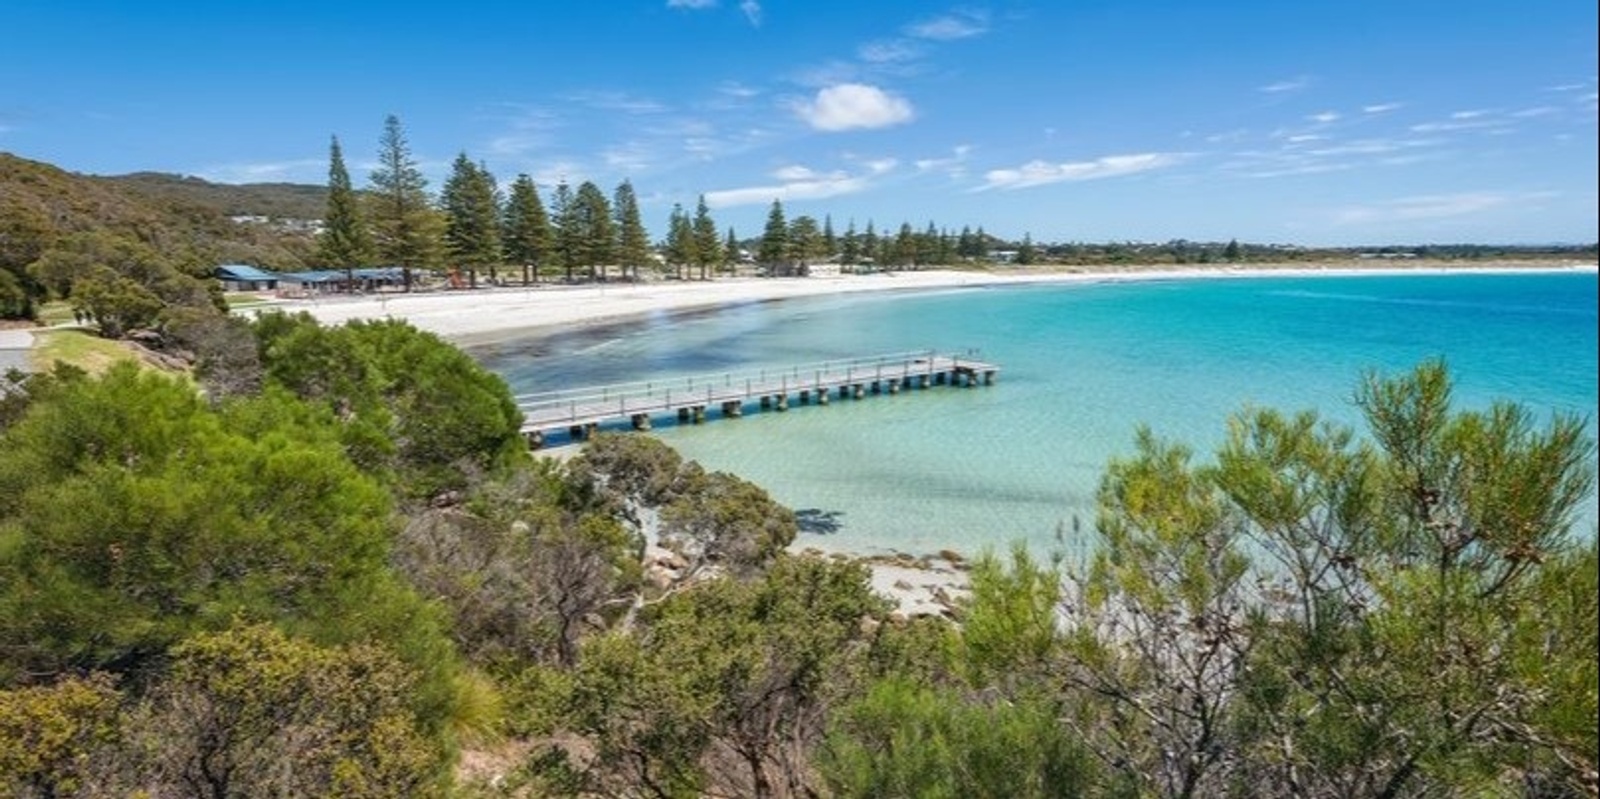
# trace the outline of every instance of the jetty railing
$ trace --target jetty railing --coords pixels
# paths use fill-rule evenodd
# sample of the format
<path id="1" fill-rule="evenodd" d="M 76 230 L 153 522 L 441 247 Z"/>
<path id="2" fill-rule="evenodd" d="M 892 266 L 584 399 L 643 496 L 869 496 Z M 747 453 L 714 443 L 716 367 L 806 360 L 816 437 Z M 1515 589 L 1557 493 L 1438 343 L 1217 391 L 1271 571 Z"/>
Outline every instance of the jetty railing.
<path id="1" fill-rule="evenodd" d="M 790 396 L 798 395 L 803 404 L 814 398 L 825 405 L 830 391 L 839 391 L 841 397 L 861 397 L 865 391 L 897 393 L 901 387 L 911 387 L 914 381 L 922 387 L 965 379 L 967 385 L 990 384 L 999 368 L 970 356 L 943 356 L 932 350 L 918 350 L 785 366 L 713 373 L 521 394 L 513 398 L 524 418 L 522 431 L 531 435 L 567 427 L 577 433 L 598 424 L 619 419 L 631 419 L 635 427 L 648 427 L 650 415 L 677 412 L 680 419 L 703 420 L 705 408 L 719 404 L 725 416 L 741 416 L 743 403 L 754 400 L 785 410 Z"/>

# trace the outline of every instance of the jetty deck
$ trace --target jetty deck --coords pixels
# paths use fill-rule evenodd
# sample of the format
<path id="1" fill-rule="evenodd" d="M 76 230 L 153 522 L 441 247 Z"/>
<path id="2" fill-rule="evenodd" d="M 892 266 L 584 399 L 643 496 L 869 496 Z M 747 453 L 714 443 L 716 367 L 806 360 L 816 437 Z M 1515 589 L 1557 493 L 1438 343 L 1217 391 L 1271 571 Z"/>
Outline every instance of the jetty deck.
<path id="1" fill-rule="evenodd" d="M 636 429 L 649 429 L 653 417 L 674 416 L 681 422 L 704 423 L 709 409 L 716 407 L 724 418 L 741 417 L 747 404 L 756 403 L 763 409 L 786 411 L 792 402 L 826 405 L 834 395 L 841 399 L 859 399 L 865 396 L 945 385 L 970 387 L 993 384 L 1000 367 L 971 356 L 943 355 L 929 350 L 877 355 L 769 369 L 721 373 L 525 394 L 514 397 L 524 419 L 520 430 L 534 449 L 543 445 L 549 434 L 564 430 L 574 438 L 583 438 L 604 424 L 627 421 Z"/>

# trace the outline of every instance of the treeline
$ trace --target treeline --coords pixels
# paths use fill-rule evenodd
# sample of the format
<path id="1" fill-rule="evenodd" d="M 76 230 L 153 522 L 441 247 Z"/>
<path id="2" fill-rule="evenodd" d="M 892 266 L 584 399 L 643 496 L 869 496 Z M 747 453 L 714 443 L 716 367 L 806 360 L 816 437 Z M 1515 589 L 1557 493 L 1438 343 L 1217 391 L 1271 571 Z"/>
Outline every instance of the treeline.
<path id="1" fill-rule="evenodd" d="M 471 287 L 483 273 L 494 283 L 503 268 L 526 284 L 550 273 L 566 280 L 605 280 L 612 277 L 640 279 L 645 268 L 655 276 L 707 279 L 751 263 L 768 275 L 804 273 L 809 265 L 826 261 L 904 268 L 982 258 L 990 240 L 981 230 L 951 234 L 932 225 L 917 233 L 906 222 L 895 235 L 880 234 L 870 220 L 860 232 L 853 221 L 838 233 L 831 218 L 803 215 L 787 220 L 780 200 L 774 200 L 762 236 L 741 239 L 735 230 L 718 226 L 702 194 L 692 212 L 675 203 L 661 240 L 653 240 L 642 219 L 635 190 L 626 179 L 608 194 L 590 180 L 573 187 L 562 180 L 546 196 L 527 174 L 518 174 L 504 193 L 485 165 L 462 153 L 457 156 L 435 202 L 409 148 L 400 120 L 390 115 L 379 143 L 379 167 L 359 190 L 348 173 L 338 138 L 331 143 L 328 207 L 317 258 L 322 266 L 347 270 L 377 264 L 403 267 L 409 287 L 412 269 L 435 273 L 458 269 Z"/>
<path id="2" fill-rule="evenodd" d="M 755 485 L 698 467 L 646 435 L 600 434 L 566 465 L 527 456 L 507 387 L 453 347 L 397 321 L 324 328 L 305 317 L 272 315 L 255 322 L 226 319 L 189 331 L 198 384 L 124 368 L 95 379 L 60 368 L 0 391 L 0 794 L 23 797 L 178 796 L 1262 796 L 1592 795 L 1596 787 L 1600 570 L 1593 530 L 1578 544 L 1567 529 L 1594 486 L 1594 447 L 1581 418 L 1559 415 L 1541 424 L 1515 404 L 1459 412 L 1442 365 L 1364 379 L 1355 394 L 1368 424 L 1362 437 L 1305 413 L 1243 412 L 1211 458 L 1141 431 L 1130 455 L 1108 465 L 1085 561 L 1060 563 L 1023 550 L 977 557 L 955 618 L 903 618 L 872 592 L 864 565 L 791 553 L 797 519 Z M 455 769 L 465 749 L 476 768 Z"/>

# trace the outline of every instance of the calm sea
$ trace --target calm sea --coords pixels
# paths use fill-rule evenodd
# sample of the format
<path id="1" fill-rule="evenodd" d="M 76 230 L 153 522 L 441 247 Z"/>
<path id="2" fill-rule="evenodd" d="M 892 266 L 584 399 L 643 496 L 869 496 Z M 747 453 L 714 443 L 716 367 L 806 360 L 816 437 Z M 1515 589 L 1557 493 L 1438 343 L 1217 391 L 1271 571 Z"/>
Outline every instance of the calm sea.
<path id="1" fill-rule="evenodd" d="M 1192 446 L 1203 460 L 1222 439 L 1228 415 L 1249 406 L 1316 410 L 1329 420 L 1359 424 L 1351 398 L 1363 372 L 1400 373 L 1427 358 L 1444 358 L 1456 381 L 1457 407 L 1483 407 L 1495 399 L 1518 400 L 1544 419 L 1556 411 L 1587 415 L 1592 436 L 1597 400 L 1597 276 L 1559 273 L 1257 278 L 1019 286 L 829 297 L 731 305 L 712 312 L 654 317 L 632 324 L 480 348 L 473 354 L 520 392 L 799 364 L 868 354 L 930 348 L 951 353 L 974 352 L 1004 369 L 993 388 L 946 388 L 765 414 L 750 406 L 742 419 L 681 426 L 658 419 L 656 435 L 710 469 L 729 471 L 758 483 L 803 516 L 802 546 L 854 552 L 976 550 L 1022 540 L 1042 549 L 1078 547 L 1093 523 L 1095 490 L 1108 459 L 1130 454 L 1137 425 Z M 1593 537 L 1597 506 L 1591 495 L 1575 532 Z"/>

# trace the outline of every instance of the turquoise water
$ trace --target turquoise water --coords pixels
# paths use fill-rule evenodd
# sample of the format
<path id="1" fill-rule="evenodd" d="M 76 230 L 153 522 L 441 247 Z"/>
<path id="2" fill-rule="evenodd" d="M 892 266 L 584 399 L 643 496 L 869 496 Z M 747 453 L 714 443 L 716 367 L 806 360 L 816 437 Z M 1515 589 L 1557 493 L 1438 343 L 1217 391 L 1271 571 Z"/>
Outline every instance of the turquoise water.
<path id="1" fill-rule="evenodd" d="M 1542 418 L 1563 410 L 1593 416 L 1597 402 L 1597 277 L 1591 273 L 1566 273 L 1254 278 L 999 287 L 817 298 L 742 304 L 690 315 L 662 315 L 633 324 L 481 348 L 473 353 L 520 392 L 803 363 L 866 354 L 926 348 L 977 354 L 1003 368 L 995 387 L 970 389 L 945 388 L 767 413 L 697 426 L 658 422 L 657 435 L 708 468 L 733 472 L 762 485 L 806 520 L 799 545 L 856 552 L 963 550 L 1024 540 L 1043 548 L 1078 545 L 1074 520 L 1086 531 L 1092 523 L 1095 490 L 1108 459 L 1130 453 L 1135 430 L 1143 422 L 1162 437 L 1186 442 L 1204 456 L 1221 441 L 1228 415 L 1250 405 L 1306 410 L 1353 425 L 1360 420 L 1350 400 L 1363 371 L 1401 372 L 1426 358 L 1444 357 L 1457 383 L 1457 407 L 1483 407 L 1496 398 L 1520 401 Z M 1594 497 L 1583 510 L 1582 532 L 1593 535 Z"/>

